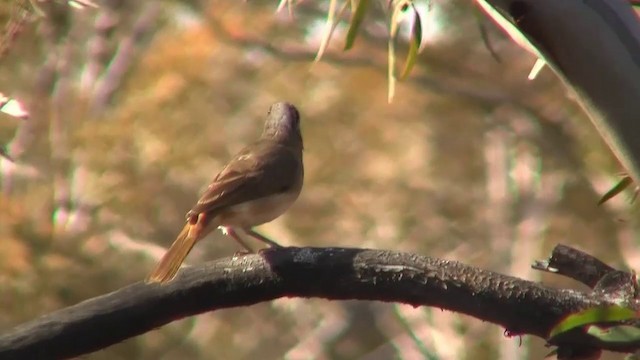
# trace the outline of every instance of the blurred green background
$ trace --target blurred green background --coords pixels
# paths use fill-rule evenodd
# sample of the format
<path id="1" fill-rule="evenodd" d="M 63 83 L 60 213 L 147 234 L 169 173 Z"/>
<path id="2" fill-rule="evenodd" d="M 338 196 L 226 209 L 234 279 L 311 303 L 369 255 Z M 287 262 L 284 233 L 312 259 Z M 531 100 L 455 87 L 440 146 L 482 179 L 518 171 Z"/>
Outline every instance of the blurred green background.
<path id="1" fill-rule="evenodd" d="M 638 212 L 626 193 L 598 208 L 597 199 L 618 181 L 619 166 L 582 111 L 548 69 L 531 82 L 526 77 L 535 59 L 517 46 L 485 18 L 483 22 L 500 62 L 493 58 L 483 42 L 471 2 L 463 0 L 416 2 L 423 13 L 424 48 L 409 79 L 398 84 L 394 102 L 387 103 L 387 12 L 382 4 L 374 1 L 352 51 L 342 52 L 348 24 L 340 23 L 322 61 L 313 63 L 323 34 L 328 1 L 301 1 L 291 17 L 286 9 L 276 13 L 277 1 L 100 1 L 98 9 L 71 10 L 53 2 L 44 19 L 32 15 L 21 23 L 21 0 L 0 3 L 0 21 L 17 26 L 16 36 L 3 36 L 7 50 L 0 67 L 0 92 L 22 101 L 32 117 L 22 121 L 0 113 L 0 139 L 17 163 L 0 162 L 0 329 L 4 331 L 33 318 L 143 279 L 178 233 L 196 197 L 232 154 L 259 135 L 269 104 L 286 99 L 300 107 L 305 145 L 305 186 L 297 203 L 282 217 L 258 230 L 286 245 L 363 247 L 399 250 L 450 259 L 555 286 L 582 288 L 571 281 L 530 271 L 533 260 L 546 258 L 554 245 L 561 243 L 581 248 L 614 266 L 634 269 L 640 266 Z M 285 299 L 185 319 L 82 358 L 99 359 L 538 359 L 548 352 L 541 339 L 506 337 L 500 327 L 441 310 L 371 302 L 332 302 L 315 299 Z M 187 260 L 193 264 L 234 254 L 237 244 L 217 233 L 198 245 Z M 401 39 L 398 50 L 400 65 L 408 46 Z"/>

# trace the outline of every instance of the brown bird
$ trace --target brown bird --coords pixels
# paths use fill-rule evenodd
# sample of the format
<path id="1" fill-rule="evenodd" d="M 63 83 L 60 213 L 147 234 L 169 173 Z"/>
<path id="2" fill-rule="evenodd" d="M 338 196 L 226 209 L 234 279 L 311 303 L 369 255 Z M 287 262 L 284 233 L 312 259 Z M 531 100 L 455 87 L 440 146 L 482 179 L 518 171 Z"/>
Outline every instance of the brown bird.
<path id="1" fill-rule="evenodd" d="M 186 215 L 186 224 L 170 248 L 147 278 L 147 282 L 168 282 L 174 278 L 183 262 L 195 244 L 216 228 L 221 227 L 223 232 L 236 240 L 249 252 L 254 252 L 237 234 L 237 230 L 241 230 L 271 246 L 279 246 L 278 244 L 252 230 L 252 227 L 271 221 L 283 214 L 296 200 L 302 188 L 304 175 L 302 154 L 303 142 L 300 130 L 300 118 L 298 110 L 291 103 L 279 102 L 270 107 L 264 129 L 259 140 L 240 151 L 213 180 L 196 204 Z"/>

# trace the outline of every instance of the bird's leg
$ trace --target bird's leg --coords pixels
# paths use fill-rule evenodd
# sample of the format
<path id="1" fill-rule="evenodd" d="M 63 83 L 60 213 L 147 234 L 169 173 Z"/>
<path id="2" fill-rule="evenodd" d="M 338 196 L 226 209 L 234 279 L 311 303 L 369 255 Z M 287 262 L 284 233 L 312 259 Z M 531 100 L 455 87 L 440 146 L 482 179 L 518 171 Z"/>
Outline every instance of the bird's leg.
<path id="1" fill-rule="evenodd" d="M 251 253 L 255 253 L 255 251 L 243 240 L 241 238 L 233 228 L 228 226 L 220 226 L 220 228 L 223 234 L 229 236 L 239 243 L 245 250 L 246 254 Z M 239 253 L 242 254 L 242 252 Z"/>
<path id="2" fill-rule="evenodd" d="M 250 228 L 246 228 L 248 229 L 242 229 L 248 234 L 256 239 L 265 243 L 271 247 L 283 247 L 283 246 L 268 238 L 262 235 Z"/>

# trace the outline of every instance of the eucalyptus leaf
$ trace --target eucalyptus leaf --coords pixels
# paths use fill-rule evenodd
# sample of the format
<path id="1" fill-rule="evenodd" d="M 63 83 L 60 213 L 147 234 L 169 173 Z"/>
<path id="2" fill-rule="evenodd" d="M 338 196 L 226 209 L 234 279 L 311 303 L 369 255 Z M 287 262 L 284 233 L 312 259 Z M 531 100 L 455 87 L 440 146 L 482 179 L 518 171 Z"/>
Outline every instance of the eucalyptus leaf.
<path id="1" fill-rule="evenodd" d="M 346 39 L 344 50 L 348 50 L 352 48 L 358 33 L 358 31 L 366 13 L 370 0 L 360 0 L 353 14 L 350 22 L 350 26 L 347 34 Z"/>
<path id="2" fill-rule="evenodd" d="M 635 319 L 639 317 L 634 310 L 617 305 L 612 305 L 610 306 L 606 306 L 590 308 L 570 315 L 555 326 L 551 331 L 549 337 L 551 339 L 561 334 L 580 326 L 591 325 L 601 323 L 607 323 Z"/>
<path id="3" fill-rule="evenodd" d="M 602 205 L 604 203 L 617 195 L 623 191 L 633 183 L 633 179 L 628 175 L 624 175 L 622 179 L 612 188 L 606 193 L 602 197 L 598 202 L 598 205 Z"/>
<path id="4" fill-rule="evenodd" d="M 602 327 L 593 325 L 589 327 L 587 331 L 589 335 L 593 336 L 606 343 L 614 343 L 618 344 L 631 343 L 636 343 L 640 342 L 640 328 L 629 325 L 622 325 L 610 327 Z"/>
<path id="5" fill-rule="evenodd" d="M 413 4 L 411 4 L 415 16 L 411 30 L 410 45 L 409 51 L 406 59 L 404 68 L 400 77 L 400 80 L 404 80 L 408 76 L 416 62 L 417 56 L 420 51 L 420 47 L 422 42 L 422 28 L 421 19 L 419 13 Z"/>

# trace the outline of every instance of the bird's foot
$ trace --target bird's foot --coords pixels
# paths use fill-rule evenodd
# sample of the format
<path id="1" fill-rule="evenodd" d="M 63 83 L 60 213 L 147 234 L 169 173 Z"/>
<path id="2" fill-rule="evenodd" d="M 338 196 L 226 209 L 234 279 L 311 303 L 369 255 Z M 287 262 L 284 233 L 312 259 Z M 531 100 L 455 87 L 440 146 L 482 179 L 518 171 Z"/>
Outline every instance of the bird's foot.
<path id="1" fill-rule="evenodd" d="M 221 226 L 218 228 L 220 228 L 223 234 L 228 236 L 232 238 L 241 245 L 244 249 L 244 251 L 238 251 L 241 253 L 246 253 L 243 255 L 254 253 L 256 252 L 243 240 L 241 238 L 238 234 L 232 227 L 226 226 Z M 238 252 L 235 253 L 238 254 Z"/>

